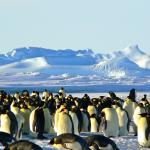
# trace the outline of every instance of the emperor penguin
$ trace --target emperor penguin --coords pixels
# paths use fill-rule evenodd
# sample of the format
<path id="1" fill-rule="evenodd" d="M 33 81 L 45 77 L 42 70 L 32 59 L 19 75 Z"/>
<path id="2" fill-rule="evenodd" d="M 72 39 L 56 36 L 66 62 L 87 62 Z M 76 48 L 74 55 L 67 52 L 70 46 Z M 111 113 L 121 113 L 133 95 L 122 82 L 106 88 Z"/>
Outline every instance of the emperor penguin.
<path id="1" fill-rule="evenodd" d="M 37 108 L 32 111 L 29 118 L 30 130 L 30 135 L 33 137 L 40 139 L 44 139 L 47 138 L 43 136 L 44 131 L 45 121 L 44 113 L 42 108 L 38 106 Z"/>
<path id="2" fill-rule="evenodd" d="M 0 130 L 2 132 L 4 132 L 9 134 L 13 136 L 14 137 L 18 136 L 17 135 L 18 129 L 18 123 L 16 117 L 13 112 L 10 111 L 4 108 L 3 109 L 0 113 L 1 113 L 0 118 L 1 123 Z"/>
<path id="3" fill-rule="evenodd" d="M 127 114 L 128 112 L 130 123 L 133 118 L 133 115 L 134 111 L 137 106 L 137 103 L 132 101 L 131 99 L 127 98 L 126 98 L 123 104 L 123 110 L 124 108 L 127 112 Z"/>
<path id="4" fill-rule="evenodd" d="M 133 129 L 135 133 L 135 137 L 137 134 L 137 128 L 139 120 L 141 117 L 139 114 L 143 114 L 146 113 L 146 109 L 144 107 L 142 103 L 139 103 L 135 110 L 134 109 L 133 118 L 133 124 L 134 122 Z"/>
<path id="5" fill-rule="evenodd" d="M 62 93 L 64 99 L 66 96 L 65 89 L 62 87 L 61 87 L 58 92 L 58 93 Z"/>
<path id="6" fill-rule="evenodd" d="M 30 115 L 31 111 L 28 107 L 28 106 L 24 104 L 22 105 L 21 106 L 20 112 L 24 118 L 24 123 L 22 131 L 23 134 L 29 134 L 30 133 L 29 120 Z"/>
<path id="7" fill-rule="evenodd" d="M 119 136 L 127 136 L 129 131 L 129 119 L 128 115 L 126 111 L 120 107 L 117 107 L 116 110 L 118 116 L 119 126 Z"/>
<path id="8" fill-rule="evenodd" d="M 150 148 L 150 116 L 146 113 L 142 113 L 144 114 L 140 114 L 139 113 L 140 117 L 138 121 L 137 130 L 138 128 L 138 134 L 137 132 L 138 136 L 138 142 L 141 147 L 143 147 Z"/>
<path id="9" fill-rule="evenodd" d="M 34 143 L 30 141 L 26 140 L 20 140 L 15 142 L 14 142 L 7 146 L 4 150 L 42 150 L 42 148 L 38 145 L 37 145 Z"/>
<path id="10" fill-rule="evenodd" d="M 98 146 L 98 150 L 102 150 L 100 149 L 105 150 L 119 150 L 119 149 L 114 141 L 109 138 L 102 135 L 92 135 L 84 138 L 90 147 L 90 148 L 96 145 Z"/>
<path id="11" fill-rule="evenodd" d="M 74 126 L 71 116 L 70 116 L 68 111 L 64 105 L 62 105 L 59 109 L 59 115 L 57 127 L 57 135 L 59 135 L 65 133 L 74 133 Z"/>
<path id="12" fill-rule="evenodd" d="M 114 137 L 119 135 L 119 122 L 117 113 L 115 109 L 110 107 L 110 108 L 108 107 L 106 108 L 104 108 L 101 112 L 101 125 L 103 128 L 102 130 L 105 136 L 110 137 Z"/>
<path id="13" fill-rule="evenodd" d="M 52 115 L 51 117 L 50 112 L 48 108 L 46 107 L 43 108 L 44 116 L 45 123 L 44 128 L 44 132 L 46 133 L 50 133 L 52 125 Z"/>
<path id="14" fill-rule="evenodd" d="M 63 149 L 78 150 L 90 150 L 88 145 L 86 141 L 81 137 L 77 135 L 69 133 L 65 133 L 60 135 L 56 137 L 55 137 L 50 140 L 49 145 L 51 145 L 56 148 Z"/>
<path id="15" fill-rule="evenodd" d="M 96 114 L 92 114 L 90 117 L 90 128 L 91 126 L 90 132 L 98 132 L 99 128 L 99 126 Z"/>
<path id="16" fill-rule="evenodd" d="M 83 121 L 81 132 L 89 132 L 91 128 L 90 119 L 90 117 L 87 111 L 88 110 L 81 109 L 81 110 Z"/>
<path id="17" fill-rule="evenodd" d="M 74 128 L 74 134 L 79 135 L 79 122 L 76 112 L 76 108 L 77 110 L 76 106 L 71 106 L 71 111 L 69 111 L 69 115 L 71 116 L 73 122 Z"/>
<path id="18" fill-rule="evenodd" d="M 133 117 L 133 115 L 134 111 L 137 106 L 136 98 L 136 94 L 135 89 L 131 89 L 129 93 L 129 95 L 125 100 L 123 104 L 123 109 L 125 109 L 128 113 L 130 121 L 132 121 Z"/>
<path id="19" fill-rule="evenodd" d="M 48 99 L 50 95 L 48 91 L 48 90 L 45 89 L 42 94 L 42 99 L 47 100 Z"/>
<path id="20" fill-rule="evenodd" d="M 18 130 L 16 139 L 20 139 L 22 137 L 22 133 L 23 125 L 25 121 L 24 117 L 23 116 L 20 112 L 19 107 L 18 109 L 17 103 L 12 102 L 11 107 L 11 111 L 13 112 L 16 117 L 18 124 Z"/>
<path id="21" fill-rule="evenodd" d="M 58 105 L 54 115 L 54 130 L 57 134 L 58 126 L 59 115 L 60 109 L 59 111 L 60 105 Z"/>

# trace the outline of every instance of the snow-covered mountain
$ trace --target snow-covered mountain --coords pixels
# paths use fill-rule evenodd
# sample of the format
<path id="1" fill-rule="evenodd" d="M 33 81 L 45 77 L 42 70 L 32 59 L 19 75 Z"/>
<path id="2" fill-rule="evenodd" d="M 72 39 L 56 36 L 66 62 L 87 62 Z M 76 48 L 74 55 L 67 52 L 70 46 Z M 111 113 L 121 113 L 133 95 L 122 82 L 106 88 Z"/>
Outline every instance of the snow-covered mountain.
<path id="1" fill-rule="evenodd" d="M 150 69 L 150 56 L 149 56 L 143 52 L 139 49 L 138 45 L 134 45 L 130 46 L 126 48 L 121 51 L 120 50 L 120 55 L 123 55 L 127 57 L 132 61 L 138 65 L 139 65 L 139 67 Z"/>
<path id="2" fill-rule="evenodd" d="M 43 80 L 47 78 L 51 80 L 51 76 L 58 76 L 63 74 L 67 75 L 67 80 L 70 76 L 72 78 L 70 82 L 78 79 L 83 80 L 83 75 L 85 81 L 89 80 L 93 80 L 93 78 L 98 81 L 97 77 L 104 78 L 104 77 L 109 78 L 126 78 L 130 77 L 135 78 L 150 78 L 150 56 L 146 54 L 139 49 L 138 45 L 132 45 L 122 50 L 118 51 L 108 54 L 96 54 L 91 50 L 72 50 L 68 49 L 64 50 L 56 50 L 41 48 L 34 47 L 22 48 L 15 49 L 11 51 L 6 54 L 0 54 L 0 74 L 6 74 L 12 75 L 19 74 L 26 75 L 31 73 L 33 76 L 34 72 L 41 80 L 45 73 Z M 86 76 L 91 76 L 87 80 Z"/>

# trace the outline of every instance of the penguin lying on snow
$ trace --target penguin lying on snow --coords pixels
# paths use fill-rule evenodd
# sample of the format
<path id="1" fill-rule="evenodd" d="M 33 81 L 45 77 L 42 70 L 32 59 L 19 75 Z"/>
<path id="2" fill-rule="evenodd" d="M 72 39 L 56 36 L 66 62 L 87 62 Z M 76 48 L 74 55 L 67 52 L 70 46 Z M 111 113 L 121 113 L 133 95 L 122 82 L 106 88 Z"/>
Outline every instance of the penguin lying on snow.
<path id="1" fill-rule="evenodd" d="M 92 150 L 92 147 L 96 147 L 96 149 L 101 150 L 101 149 L 108 150 L 119 150 L 119 149 L 115 143 L 116 142 L 114 142 L 110 139 L 102 135 L 92 135 L 84 138 L 89 145 Z"/>
<path id="2" fill-rule="evenodd" d="M 21 141 L 17 141 L 11 144 L 4 149 L 5 150 L 42 150 L 42 148 L 34 143 L 31 142 L 26 140 L 19 140 Z"/>
<path id="3" fill-rule="evenodd" d="M 90 150 L 88 145 L 86 141 L 81 137 L 77 135 L 69 133 L 64 133 L 66 134 L 62 134 L 58 136 L 51 139 L 49 143 L 49 145 L 51 145 L 57 148 L 63 148 L 73 150 Z"/>
<path id="4" fill-rule="evenodd" d="M 0 144 L 1 142 L 3 146 L 7 146 L 9 142 L 16 141 L 16 139 L 11 135 L 5 132 L 0 132 Z"/>

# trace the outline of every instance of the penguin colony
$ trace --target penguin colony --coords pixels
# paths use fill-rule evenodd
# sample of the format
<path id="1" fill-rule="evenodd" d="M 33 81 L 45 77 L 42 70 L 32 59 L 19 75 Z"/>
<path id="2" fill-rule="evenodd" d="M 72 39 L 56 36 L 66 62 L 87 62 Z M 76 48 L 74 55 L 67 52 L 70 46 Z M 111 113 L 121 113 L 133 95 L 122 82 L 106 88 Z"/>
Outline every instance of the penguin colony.
<path id="1" fill-rule="evenodd" d="M 43 133 L 51 134 L 55 134 L 55 136 L 51 138 L 48 144 L 59 149 L 82 150 L 98 150 L 102 149 L 107 150 L 120 150 L 114 142 L 110 137 L 123 136 L 127 136 L 129 132 L 129 127 L 133 124 L 133 129 L 138 141 L 140 147 L 146 147 L 150 148 L 150 104 L 145 94 L 140 101 L 136 102 L 136 93 L 135 89 L 131 89 L 127 98 L 123 100 L 116 96 L 115 92 L 109 91 L 109 97 L 102 96 L 95 98 L 90 99 L 90 98 L 86 93 L 82 98 L 74 97 L 71 95 L 66 96 L 64 88 L 61 88 L 55 96 L 47 90 L 44 91 L 41 97 L 38 91 L 32 91 L 30 94 L 28 90 L 23 90 L 21 93 L 17 92 L 13 95 L 9 95 L 4 90 L 0 91 L 0 142 L 5 148 L 5 150 L 14 149 L 18 148 L 22 150 L 41 150 L 41 147 L 29 141 L 23 139 L 21 135 L 28 135 L 34 138 L 41 139 L 46 139 Z M 85 137 L 81 137 L 80 134 L 82 132 L 92 132 L 92 135 Z M 99 134 L 95 134 L 93 133 L 99 132 Z"/>

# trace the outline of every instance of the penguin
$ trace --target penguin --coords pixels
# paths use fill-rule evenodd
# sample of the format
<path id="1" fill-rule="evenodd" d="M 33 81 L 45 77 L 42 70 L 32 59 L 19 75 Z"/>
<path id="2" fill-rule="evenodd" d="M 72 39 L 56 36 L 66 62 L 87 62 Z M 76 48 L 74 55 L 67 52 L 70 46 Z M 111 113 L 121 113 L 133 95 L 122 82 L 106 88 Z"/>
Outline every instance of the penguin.
<path id="1" fill-rule="evenodd" d="M 132 119 L 134 111 L 137 106 L 136 98 L 136 94 L 135 89 L 131 89 L 129 93 L 129 95 L 125 100 L 123 104 L 123 109 L 125 109 L 128 113 L 130 121 L 131 122 L 133 118 Z"/>
<path id="2" fill-rule="evenodd" d="M 54 130 L 57 134 L 58 126 L 59 115 L 60 109 L 59 111 L 60 105 L 58 105 L 58 107 L 55 112 L 54 117 Z"/>
<path id="3" fill-rule="evenodd" d="M 99 126 L 98 121 L 96 117 L 96 114 L 92 114 L 90 117 L 90 123 L 91 127 L 90 132 L 98 132 Z"/>
<path id="4" fill-rule="evenodd" d="M 81 132 L 89 132 L 91 128 L 90 119 L 90 117 L 87 111 L 83 109 L 81 109 L 81 110 L 83 121 Z"/>
<path id="5" fill-rule="evenodd" d="M 58 93 L 62 93 L 64 99 L 66 97 L 66 93 L 64 88 L 62 87 L 61 87 L 58 92 Z"/>
<path id="6" fill-rule="evenodd" d="M 134 125 L 133 123 L 133 128 L 135 135 L 136 137 L 137 135 L 137 128 L 139 120 L 141 117 L 139 114 L 143 114 L 147 112 L 146 111 L 142 103 L 139 103 L 135 110 L 134 109 L 133 117 L 133 121 Z"/>
<path id="7" fill-rule="evenodd" d="M 65 133 L 60 135 L 56 137 L 55 137 L 50 140 L 49 145 L 51 145 L 56 148 L 68 149 L 73 150 L 90 150 L 88 145 L 86 141 L 81 137 L 77 135 L 70 133 Z"/>
<path id="8" fill-rule="evenodd" d="M 115 109 L 113 108 L 104 108 L 101 112 L 101 125 L 103 128 L 102 130 L 105 136 L 110 137 L 114 137 L 119 135 L 119 122 L 117 113 Z"/>
<path id="9" fill-rule="evenodd" d="M 39 107 L 38 107 L 32 111 L 29 118 L 30 130 L 30 135 L 33 137 L 35 137 L 39 139 L 43 139 L 47 138 L 43 136 L 45 123 L 45 119 L 43 109 Z"/>
<path id="10" fill-rule="evenodd" d="M 139 118 L 137 126 L 138 142 L 141 147 L 143 147 L 150 148 L 150 116 L 146 113 L 142 113 L 144 114 L 139 114 L 140 118 Z"/>
<path id="11" fill-rule="evenodd" d="M 8 146 L 8 142 L 9 143 L 13 141 L 16 141 L 16 139 L 11 135 L 5 132 L 0 132 L 0 144 L 1 142 L 3 146 Z"/>
<path id="12" fill-rule="evenodd" d="M 130 122 L 131 122 L 133 118 L 133 114 L 136 107 L 137 107 L 137 103 L 132 101 L 131 99 L 127 98 L 126 98 L 123 104 L 123 110 L 124 108 L 127 112 L 128 113 Z"/>
<path id="13" fill-rule="evenodd" d="M 113 140 L 109 139 L 109 138 L 102 135 L 92 135 L 84 138 L 90 147 L 90 148 L 94 146 L 95 147 L 97 148 L 98 145 L 98 150 L 104 149 L 105 150 L 119 150 L 119 149 Z"/>
<path id="14" fill-rule="evenodd" d="M 117 107 L 116 110 L 118 116 L 119 124 L 119 136 L 127 136 L 129 131 L 129 118 L 127 112 L 120 107 Z"/>
<path id="15" fill-rule="evenodd" d="M 42 94 L 42 99 L 47 100 L 49 97 L 50 96 L 48 91 L 49 90 L 45 89 Z"/>
<path id="16" fill-rule="evenodd" d="M 69 111 L 69 115 L 71 116 L 73 122 L 74 128 L 74 134 L 79 135 L 79 122 L 76 112 L 76 108 L 77 110 L 76 106 L 72 106 L 71 109 L 71 111 Z"/>
<path id="17" fill-rule="evenodd" d="M 44 128 L 44 132 L 46 133 L 50 133 L 51 129 L 52 120 L 52 116 L 51 116 L 48 108 L 46 107 L 43 108 L 44 116 L 45 123 Z"/>
<path id="18" fill-rule="evenodd" d="M 68 112 L 68 111 L 65 106 L 62 105 L 59 109 L 60 110 L 59 113 L 59 117 L 57 127 L 57 135 L 59 135 L 65 133 L 74 133 L 74 125 L 71 117 Z"/>
<path id="19" fill-rule="evenodd" d="M 10 111 L 5 109 L 5 106 L 3 106 L 3 111 L 2 109 L 0 117 L 1 123 L 0 130 L 1 132 L 5 132 L 9 134 L 14 137 L 18 136 L 17 135 L 18 127 L 18 123 L 16 118 L 13 112 Z"/>
<path id="20" fill-rule="evenodd" d="M 18 124 L 18 128 L 17 137 L 15 138 L 20 139 L 21 138 L 22 134 L 23 125 L 25 121 L 25 120 L 21 113 L 20 112 L 19 108 L 17 107 L 17 103 L 13 102 L 11 105 L 11 110 L 14 114 L 16 117 Z"/>
<path id="21" fill-rule="evenodd" d="M 30 142 L 32 141 L 24 140 L 21 140 L 17 141 L 13 143 L 12 143 L 5 148 L 4 150 L 42 150 L 42 148 L 34 143 Z"/>
<path id="22" fill-rule="evenodd" d="M 31 111 L 27 106 L 28 105 L 23 104 L 25 105 L 21 106 L 20 112 L 24 118 L 24 124 L 22 129 L 22 133 L 25 134 L 29 134 L 30 133 L 29 120 L 30 115 Z"/>

